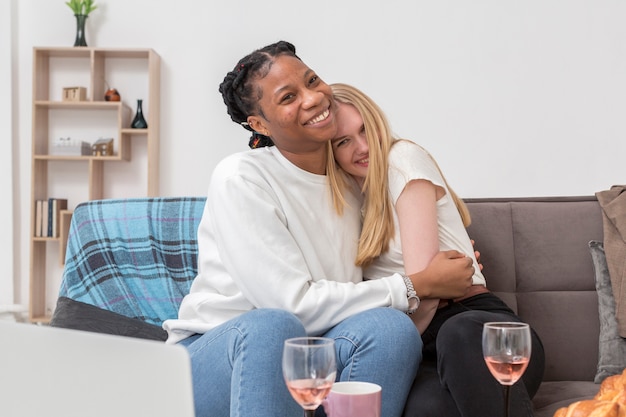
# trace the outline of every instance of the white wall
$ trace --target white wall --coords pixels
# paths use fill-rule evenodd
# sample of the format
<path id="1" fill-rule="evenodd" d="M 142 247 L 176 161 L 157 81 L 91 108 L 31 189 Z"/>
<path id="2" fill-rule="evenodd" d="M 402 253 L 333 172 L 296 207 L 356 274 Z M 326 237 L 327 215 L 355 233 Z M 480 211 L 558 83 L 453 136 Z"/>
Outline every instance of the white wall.
<path id="1" fill-rule="evenodd" d="M 0 154 L 0 189 L 7 200 L 0 210 L 0 259 L 0 265 L 3 265 L 3 274 L 0 280 L 0 317 L 4 311 L 11 310 L 14 299 L 20 297 L 13 292 L 20 286 L 14 284 L 20 282 L 14 271 L 14 253 L 18 255 L 19 251 L 14 251 L 14 231 L 19 234 L 19 228 L 14 228 L 12 198 L 14 194 L 13 185 L 13 153 L 16 136 L 14 136 L 14 117 L 13 106 L 16 98 L 17 90 L 13 88 L 13 65 L 12 55 L 14 51 L 12 47 L 12 14 L 13 6 L 11 2 L 0 2 L 0 86 L 3 92 L 0 96 L 0 142 L 2 146 Z"/>
<path id="2" fill-rule="evenodd" d="M 626 24 L 626 2 L 615 0 L 440 0 L 388 0 L 375 2 L 323 0 L 307 4 L 286 0 L 259 1 L 247 0 L 190 0 L 183 2 L 156 0 L 97 0 L 99 7 L 88 19 L 87 41 L 90 46 L 115 47 L 152 47 L 162 56 L 161 195 L 204 195 L 213 165 L 226 155 L 246 148 L 248 134 L 229 120 L 216 87 L 240 57 L 258 47 L 282 38 L 294 43 L 303 59 L 328 82 L 351 82 L 376 99 L 386 111 L 396 132 L 422 144 L 434 154 L 453 187 L 464 197 L 503 196 L 589 195 L 624 181 L 626 146 Z M 17 52 L 17 70 L 12 76 L 18 99 L 14 141 L 17 151 L 18 185 L 14 203 L 15 213 L 26 213 L 29 206 L 30 168 L 30 117 L 32 46 L 73 46 L 75 21 L 63 0 L 11 0 L 17 15 L 17 32 L 10 41 Z M 22 215 L 14 239 L 17 249 L 16 270 L 28 271 L 28 219 Z M 27 294 L 27 275 L 22 273 L 21 295 Z M 10 87 L 2 77 L 3 91 Z"/>

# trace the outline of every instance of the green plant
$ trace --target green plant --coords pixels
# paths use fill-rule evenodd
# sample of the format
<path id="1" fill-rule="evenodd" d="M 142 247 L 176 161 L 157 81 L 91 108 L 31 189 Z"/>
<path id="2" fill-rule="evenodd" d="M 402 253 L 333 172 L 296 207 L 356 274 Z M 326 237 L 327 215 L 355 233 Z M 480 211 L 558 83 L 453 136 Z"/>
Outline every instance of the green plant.
<path id="1" fill-rule="evenodd" d="M 65 3 L 71 8 L 75 15 L 88 15 L 97 8 L 94 0 L 70 0 Z"/>

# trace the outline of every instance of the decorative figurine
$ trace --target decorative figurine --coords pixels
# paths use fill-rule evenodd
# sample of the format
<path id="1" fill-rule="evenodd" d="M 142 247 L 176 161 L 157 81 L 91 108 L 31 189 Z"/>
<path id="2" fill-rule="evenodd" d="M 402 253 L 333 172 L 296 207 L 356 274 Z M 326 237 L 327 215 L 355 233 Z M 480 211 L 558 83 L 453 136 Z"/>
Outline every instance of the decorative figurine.
<path id="1" fill-rule="evenodd" d="M 148 127 L 147 123 L 143 115 L 142 104 L 143 99 L 138 99 L 137 102 L 137 109 L 136 114 L 132 122 L 131 123 L 131 128 L 140 129 L 144 129 Z"/>
<path id="2" fill-rule="evenodd" d="M 121 101 L 121 97 L 117 89 L 113 88 L 109 88 L 105 93 L 105 101 L 110 101 L 117 102 Z"/>

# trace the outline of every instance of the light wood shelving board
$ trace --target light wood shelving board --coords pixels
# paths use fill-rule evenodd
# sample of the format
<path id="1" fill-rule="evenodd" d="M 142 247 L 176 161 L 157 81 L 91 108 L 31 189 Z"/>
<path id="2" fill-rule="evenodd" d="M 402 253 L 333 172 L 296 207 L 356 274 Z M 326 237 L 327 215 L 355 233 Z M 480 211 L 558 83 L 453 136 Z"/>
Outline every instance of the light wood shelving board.
<path id="1" fill-rule="evenodd" d="M 157 196 L 159 192 L 160 56 L 151 48 L 47 47 L 34 47 L 33 54 L 32 143 L 30 257 L 30 304 L 29 313 L 31 322 L 48 323 L 51 317 L 51 312 L 46 303 L 47 298 L 56 299 L 58 294 L 49 293 L 46 256 L 50 245 L 58 245 L 59 263 L 64 264 L 70 222 L 73 208 L 82 201 L 69 201 L 71 207 L 60 212 L 58 236 L 36 236 L 36 201 L 52 198 L 67 198 L 62 195 L 49 195 L 51 189 L 62 187 L 54 172 L 70 165 L 79 164 L 86 174 L 80 176 L 86 190 L 84 201 L 117 197 L 105 194 L 110 174 L 117 162 L 135 163 L 130 151 L 136 146 L 142 146 L 141 158 L 145 159 L 140 166 L 145 166 L 145 184 L 140 185 L 147 197 Z M 86 116 L 116 132 L 114 155 L 68 155 L 50 154 L 53 125 L 58 117 L 64 120 L 60 123 L 72 123 L 72 117 L 77 121 Z M 115 74 L 117 82 L 116 88 L 124 87 L 126 65 L 128 61 L 139 62 L 142 69 L 139 75 L 134 71 L 128 78 L 140 77 L 146 86 L 147 96 L 142 98 L 148 111 L 143 113 L 148 125 L 146 129 L 130 129 L 135 102 L 122 100 L 117 102 L 105 101 L 104 94 L 108 87 L 105 79 L 107 74 Z M 64 101 L 55 83 L 57 73 L 67 71 L 87 80 L 85 100 L 79 101 Z"/>

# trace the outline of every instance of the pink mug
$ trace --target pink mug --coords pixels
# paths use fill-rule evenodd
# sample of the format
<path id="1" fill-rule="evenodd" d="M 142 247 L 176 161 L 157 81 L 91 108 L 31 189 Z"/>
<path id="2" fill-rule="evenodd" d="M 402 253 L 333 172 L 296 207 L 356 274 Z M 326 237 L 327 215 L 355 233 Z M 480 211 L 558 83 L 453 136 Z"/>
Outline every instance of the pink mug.
<path id="1" fill-rule="evenodd" d="M 381 386 L 373 383 L 353 381 L 335 382 L 332 388 L 326 399 L 322 403 L 328 417 L 381 417 Z"/>

